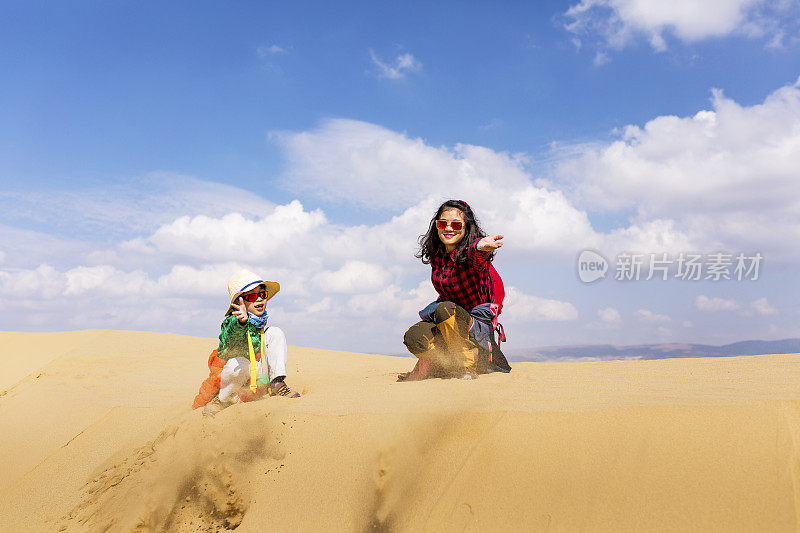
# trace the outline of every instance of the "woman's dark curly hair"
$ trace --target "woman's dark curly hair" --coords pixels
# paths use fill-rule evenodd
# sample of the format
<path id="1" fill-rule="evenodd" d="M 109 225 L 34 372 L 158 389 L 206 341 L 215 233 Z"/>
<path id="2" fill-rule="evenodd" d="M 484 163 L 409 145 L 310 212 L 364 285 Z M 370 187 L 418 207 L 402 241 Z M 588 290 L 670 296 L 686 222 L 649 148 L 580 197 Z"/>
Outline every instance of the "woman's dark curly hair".
<path id="1" fill-rule="evenodd" d="M 467 261 L 467 250 L 470 244 L 477 238 L 485 237 L 486 233 L 481 229 L 470 206 L 462 200 L 448 200 L 440 205 L 430 222 L 427 233 L 420 236 L 418 241 L 420 248 L 414 257 L 420 258 L 424 264 L 429 264 L 433 256 L 444 254 L 446 250 L 444 244 L 440 240 L 436 226 L 436 222 L 445 210 L 454 208 L 462 212 L 464 221 L 464 236 L 456 246 L 454 258 L 458 264 Z M 489 260 L 493 259 L 494 252 L 491 252 Z"/>

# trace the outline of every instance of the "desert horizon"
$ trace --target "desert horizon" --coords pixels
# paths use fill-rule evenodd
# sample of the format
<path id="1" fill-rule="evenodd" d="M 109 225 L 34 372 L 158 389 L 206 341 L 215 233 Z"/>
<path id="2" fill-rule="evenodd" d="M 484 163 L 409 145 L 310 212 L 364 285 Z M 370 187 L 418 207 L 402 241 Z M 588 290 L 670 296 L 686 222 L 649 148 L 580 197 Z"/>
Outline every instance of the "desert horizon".
<path id="1" fill-rule="evenodd" d="M 511 374 L 490 374 L 473 381 L 434 379 L 412 383 L 395 383 L 396 372 L 407 370 L 413 359 L 290 347 L 287 381 L 303 395 L 298 399 L 272 397 L 227 408 L 211 419 L 189 405 L 207 371 L 206 359 L 217 339 L 157 333 L 93 330 L 61 333 L 0 333 L 2 377 L 0 385 L 1 477 L 0 529 L 10 531 L 178 531 L 235 530 L 442 531 L 517 530 L 545 531 L 672 530 L 737 531 L 796 529 L 798 504 L 794 488 L 800 478 L 800 368 L 795 354 L 639 361 L 514 363 Z"/>

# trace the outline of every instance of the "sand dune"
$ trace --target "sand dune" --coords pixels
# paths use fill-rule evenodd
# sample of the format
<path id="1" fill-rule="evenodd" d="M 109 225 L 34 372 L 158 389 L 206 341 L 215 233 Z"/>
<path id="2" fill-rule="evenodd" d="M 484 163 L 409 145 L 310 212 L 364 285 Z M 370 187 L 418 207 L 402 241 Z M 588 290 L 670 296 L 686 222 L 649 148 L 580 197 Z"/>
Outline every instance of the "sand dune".
<path id="1" fill-rule="evenodd" d="M 289 383 L 304 394 L 301 399 L 271 398 L 230 408 L 210 419 L 189 408 L 216 340 L 163 334 L 99 331 L 52 334 L 0 333 L 0 433 L 0 530 L 5 531 L 287 531 L 497 531 L 787 531 L 797 529 L 800 496 L 800 360 L 796 355 L 585 363 L 520 363 L 510 375 L 488 375 L 474 381 L 438 380 L 394 384 L 395 373 L 411 366 L 411 359 L 290 347 Z"/>

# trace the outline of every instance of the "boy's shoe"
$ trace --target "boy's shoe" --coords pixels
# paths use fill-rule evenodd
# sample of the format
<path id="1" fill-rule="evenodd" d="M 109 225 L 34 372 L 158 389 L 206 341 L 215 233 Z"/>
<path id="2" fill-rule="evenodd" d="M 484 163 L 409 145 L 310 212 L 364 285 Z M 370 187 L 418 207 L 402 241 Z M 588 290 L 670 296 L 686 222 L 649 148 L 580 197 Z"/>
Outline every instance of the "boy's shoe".
<path id="1" fill-rule="evenodd" d="M 282 381 L 277 381 L 269 385 L 269 396 L 282 396 L 292 398 L 296 398 L 301 396 L 298 393 L 293 391 Z"/>
<path id="2" fill-rule="evenodd" d="M 208 416 L 212 417 L 222 410 L 225 406 L 221 402 L 218 396 L 215 396 L 211 401 L 204 406 L 203 412 L 203 416 Z"/>
<path id="3" fill-rule="evenodd" d="M 477 374 L 474 373 L 470 371 L 466 371 L 460 378 L 462 380 L 473 380 L 478 378 Z"/>

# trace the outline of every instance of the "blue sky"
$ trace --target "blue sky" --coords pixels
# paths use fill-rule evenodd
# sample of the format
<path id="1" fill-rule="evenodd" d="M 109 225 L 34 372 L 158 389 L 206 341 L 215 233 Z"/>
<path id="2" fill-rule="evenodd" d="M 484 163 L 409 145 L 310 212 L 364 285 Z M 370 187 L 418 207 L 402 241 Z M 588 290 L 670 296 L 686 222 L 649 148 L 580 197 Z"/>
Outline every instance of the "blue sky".
<path id="1" fill-rule="evenodd" d="M 277 6 L 260 3 L 6 3 L 0 42 L 0 316 L 5 330 L 142 329 L 215 336 L 229 270 L 244 266 L 284 277 L 281 298 L 274 301 L 273 319 L 288 331 L 291 344 L 398 353 L 404 324 L 414 321 L 413 307 L 430 296 L 427 268 L 413 260 L 413 244 L 439 200 L 460 195 L 474 204 L 488 231 L 509 235 L 497 263 L 513 293 L 506 311 L 513 347 L 577 343 L 712 342 L 799 336 L 798 308 L 789 297 L 797 292 L 798 183 L 800 7 L 797 1 L 730 0 L 713 4 L 635 0 L 578 0 L 491 5 L 472 3 L 297 3 Z M 756 282 L 578 282 L 574 262 L 579 250 L 591 247 L 611 258 L 622 250 L 763 252 L 765 276 Z M 41 301 L 17 301 L 39 282 L 55 283 L 58 288 Z"/>

